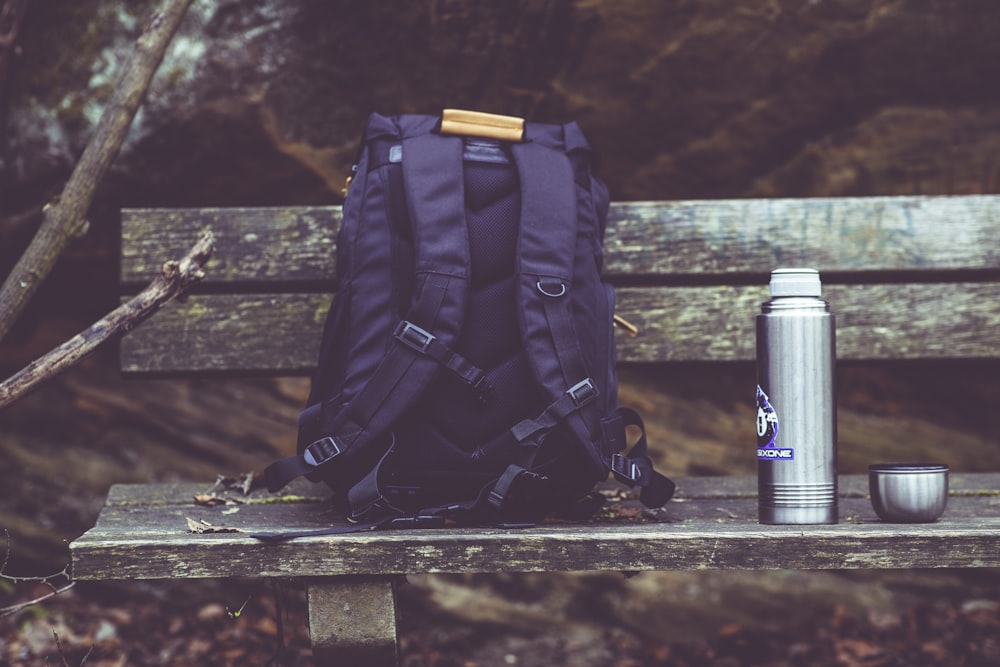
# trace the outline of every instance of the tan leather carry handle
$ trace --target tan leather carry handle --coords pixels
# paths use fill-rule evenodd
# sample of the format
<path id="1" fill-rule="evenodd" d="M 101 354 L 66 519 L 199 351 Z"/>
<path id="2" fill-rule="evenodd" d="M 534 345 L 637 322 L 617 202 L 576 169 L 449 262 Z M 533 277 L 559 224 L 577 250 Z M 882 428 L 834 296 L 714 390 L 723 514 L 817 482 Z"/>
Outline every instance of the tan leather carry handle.
<path id="1" fill-rule="evenodd" d="M 525 122 L 523 118 L 456 109 L 445 109 L 442 114 L 442 121 L 441 130 L 442 134 L 451 134 L 482 137 L 518 142 L 522 140 Z"/>

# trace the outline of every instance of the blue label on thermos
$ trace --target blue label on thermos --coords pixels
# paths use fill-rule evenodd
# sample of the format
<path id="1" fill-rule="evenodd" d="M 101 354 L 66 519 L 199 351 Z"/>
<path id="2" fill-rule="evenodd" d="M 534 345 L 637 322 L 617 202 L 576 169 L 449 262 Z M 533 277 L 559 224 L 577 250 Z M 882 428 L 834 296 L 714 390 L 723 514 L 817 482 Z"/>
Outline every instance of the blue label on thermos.
<path id="1" fill-rule="evenodd" d="M 764 461 L 787 460 L 794 460 L 794 448 L 775 447 L 775 442 L 779 428 L 778 415 L 764 392 L 758 384 L 756 391 L 757 415 L 756 425 L 757 431 L 757 458 Z"/>

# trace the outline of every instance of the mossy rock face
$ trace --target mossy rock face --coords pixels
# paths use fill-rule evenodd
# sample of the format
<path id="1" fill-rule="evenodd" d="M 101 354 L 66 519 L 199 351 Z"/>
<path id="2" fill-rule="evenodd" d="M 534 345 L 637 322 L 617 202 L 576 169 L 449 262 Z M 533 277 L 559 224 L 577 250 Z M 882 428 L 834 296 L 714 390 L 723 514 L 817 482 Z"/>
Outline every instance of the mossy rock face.
<path id="1" fill-rule="evenodd" d="M 72 148 L 81 148 L 89 136 L 117 80 L 121 64 L 128 55 L 143 26 L 143 20 L 156 4 L 150 0 L 123 3 L 104 0 L 81 0 L 77 2 L 51 2 L 42 7 L 29 7 L 24 16 L 20 31 L 20 51 L 15 66 L 11 68 L 8 85 L 13 102 L 11 109 L 15 119 L 21 104 L 31 103 L 52 114 L 50 121 L 58 125 L 60 131 L 49 135 L 64 134 Z"/>
<path id="2" fill-rule="evenodd" d="M 538 121 L 578 120 L 603 158 L 604 174 L 616 199 L 990 192 L 1000 189 L 1000 171 L 994 157 L 1000 149 L 1000 89 L 991 85 L 1000 56 L 1000 5 L 981 0 L 956 6 L 808 2 L 793 10 L 760 0 L 735 5 L 720 0 L 698 3 L 520 0 L 510 2 L 362 3 L 343 0 L 272 0 L 250 3 L 203 0 L 193 3 L 164 61 L 106 188 L 114 202 L 224 204 L 336 202 L 355 153 L 360 130 L 368 113 L 434 112 L 448 105 L 524 115 Z M 119 69 L 155 4 L 150 1 L 54 0 L 27 12 L 21 34 L 21 54 L 8 74 L 7 146 L 0 158 L 0 186 L 15 192 L 33 192 L 61 181 L 93 130 Z M 18 195 L 0 204 L 15 210 L 27 205 Z"/>

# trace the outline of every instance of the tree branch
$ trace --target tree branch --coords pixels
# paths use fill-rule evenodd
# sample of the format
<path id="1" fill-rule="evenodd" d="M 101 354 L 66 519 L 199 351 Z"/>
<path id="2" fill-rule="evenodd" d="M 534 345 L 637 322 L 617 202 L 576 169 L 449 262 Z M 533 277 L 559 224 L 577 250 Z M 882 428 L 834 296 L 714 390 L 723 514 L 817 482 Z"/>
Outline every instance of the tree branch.
<path id="1" fill-rule="evenodd" d="M 94 134 L 59 197 L 43 209 L 43 220 L 31 243 L 14 267 L 0 290 L 0 341 L 6 336 L 16 319 L 49 272 L 70 240 L 85 233 L 88 224 L 85 218 L 97 186 L 120 148 L 136 113 L 148 89 L 149 84 L 180 22 L 193 0 L 163 0 L 160 8 L 138 39 L 134 50 L 125 66 Z"/>
<path id="2" fill-rule="evenodd" d="M 101 344 L 115 336 L 126 333 L 160 309 L 165 303 L 181 294 L 189 287 L 204 276 L 203 267 L 214 251 L 214 235 L 207 229 L 185 257 L 178 261 L 169 261 L 164 264 L 162 273 L 139 294 L 82 332 L 32 363 L 0 384 L 0 411 L 19 398 L 88 356 Z"/>

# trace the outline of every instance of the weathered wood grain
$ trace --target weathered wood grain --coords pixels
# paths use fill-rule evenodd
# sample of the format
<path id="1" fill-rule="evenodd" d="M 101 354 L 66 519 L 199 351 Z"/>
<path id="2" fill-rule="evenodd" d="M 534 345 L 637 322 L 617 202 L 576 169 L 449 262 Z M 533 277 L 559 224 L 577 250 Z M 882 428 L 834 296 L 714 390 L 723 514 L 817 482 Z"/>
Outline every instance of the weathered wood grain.
<path id="1" fill-rule="evenodd" d="M 323 322 L 329 307 L 330 296 L 314 294 L 274 294 L 270 295 L 197 295 L 172 304 L 121 339 L 120 345 L 122 372 L 130 373 L 258 372 L 284 374 L 309 374 L 316 361 Z"/>
<path id="2" fill-rule="evenodd" d="M 964 197 L 888 197 L 720 200 L 667 202 L 632 202 L 613 205 L 606 239 L 607 273 L 613 276 L 635 274 L 641 275 L 767 273 L 776 266 L 805 265 L 825 271 L 850 272 L 971 268 L 997 268 L 1000 264 L 1000 250 L 992 240 L 997 234 L 1000 198 L 989 196 Z"/>
<path id="3" fill-rule="evenodd" d="M 187 247 L 186 238 L 196 239 L 203 229 L 212 228 L 216 239 L 216 253 L 207 266 L 206 283 L 332 281 L 334 277 L 334 248 L 340 217 L 340 207 L 293 207 L 286 208 L 151 209 L 127 210 L 122 212 L 121 278 L 124 283 L 146 283 L 159 273 L 162 262 L 174 256 L 173 249 Z"/>
<path id="4" fill-rule="evenodd" d="M 1000 195 L 943 197 L 892 197 L 681 201 L 613 203 L 605 240 L 605 270 L 610 278 L 645 276 L 701 276 L 739 273 L 765 275 L 777 265 L 808 265 L 826 272 L 854 272 L 1000 268 L 1000 246 L 995 242 L 1000 226 Z M 124 210 L 123 215 L 121 277 L 128 284 L 146 283 L 159 272 L 161 262 L 187 249 L 204 227 L 212 227 L 217 239 L 217 252 L 208 268 L 206 283 L 333 281 L 334 277 L 334 245 L 340 218 L 340 207 L 169 209 Z"/>
<path id="5" fill-rule="evenodd" d="M 837 318 L 837 358 L 848 360 L 873 359 L 934 359 L 995 357 L 1000 350 L 1000 283 L 901 284 L 830 285 L 823 292 Z M 630 362 L 753 360 L 755 353 L 754 319 L 767 295 L 766 287 L 713 286 L 707 287 L 619 288 L 617 312 L 639 328 L 641 334 L 634 338 L 618 334 L 619 359 Z"/>
<path id="6" fill-rule="evenodd" d="M 330 296 L 315 294 L 276 294 L 268 295 L 198 295 L 170 305 L 121 341 L 122 367 L 125 373 L 184 373 L 236 371 L 287 374 L 309 374 L 313 368 Z M 958 283 L 933 285 L 833 285 L 825 293 L 838 317 L 837 346 L 839 359 L 979 358 L 996 356 L 1000 348 L 1000 283 Z M 707 287 L 619 288 L 617 312 L 641 329 L 637 338 L 617 333 L 619 360 L 626 362 L 703 361 L 752 360 L 754 353 L 754 318 L 767 294 L 765 286 Z"/>
<path id="7" fill-rule="evenodd" d="M 393 577 L 330 577 L 310 580 L 307 587 L 308 597 L 310 637 L 314 660 L 317 665 L 361 665 L 372 666 L 397 664 L 395 587 L 396 583 Z"/>
<path id="8" fill-rule="evenodd" d="M 187 516 L 217 526 L 249 531 L 329 525 L 335 519 L 322 502 L 259 502 L 245 505 L 204 507 L 193 504 L 194 485 L 117 487 L 95 528 L 71 544 L 75 576 L 80 579 L 252 576 L 326 576 L 430 572 L 571 571 L 681 569 L 824 569 L 1000 566 L 1000 474 L 955 475 L 948 510 L 937 523 L 910 525 L 879 522 L 863 492 L 865 481 L 853 475 L 842 479 L 841 524 L 829 526 L 762 526 L 757 523 L 752 477 L 678 479 L 681 493 L 662 510 L 580 524 L 558 524 L 518 530 L 497 529 L 395 530 L 301 539 L 281 544 L 263 544 L 243 533 L 192 534 L 187 531 Z M 141 500 L 148 493 L 151 506 Z"/>

